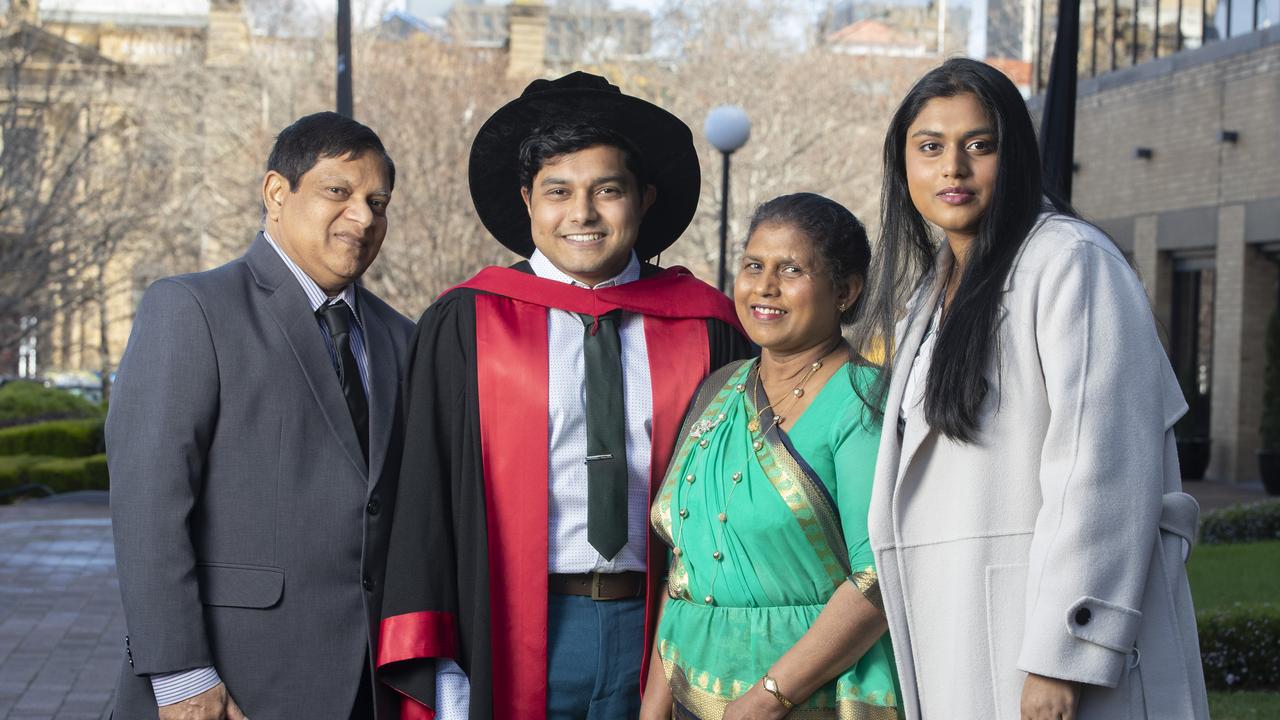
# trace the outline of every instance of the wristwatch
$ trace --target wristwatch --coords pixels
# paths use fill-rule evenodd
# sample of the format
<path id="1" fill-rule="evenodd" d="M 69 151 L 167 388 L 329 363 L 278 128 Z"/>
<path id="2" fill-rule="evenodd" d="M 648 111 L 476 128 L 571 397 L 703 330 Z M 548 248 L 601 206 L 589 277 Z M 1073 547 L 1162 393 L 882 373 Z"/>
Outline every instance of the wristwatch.
<path id="1" fill-rule="evenodd" d="M 780 692 L 776 679 L 765 673 L 761 680 L 761 683 L 764 690 L 774 696 L 788 711 L 794 707 L 794 703 Z"/>

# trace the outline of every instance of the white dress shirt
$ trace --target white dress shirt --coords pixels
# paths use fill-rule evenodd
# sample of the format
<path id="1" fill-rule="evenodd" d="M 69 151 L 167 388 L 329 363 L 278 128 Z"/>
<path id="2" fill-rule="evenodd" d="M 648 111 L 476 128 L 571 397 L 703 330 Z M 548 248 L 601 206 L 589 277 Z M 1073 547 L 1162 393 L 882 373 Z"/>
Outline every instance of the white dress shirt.
<path id="1" fill-rule="evenodd" d="M 628 478 L 628 542 L 611 561 L 604 559 L 587 540 L 587 449 L 584 347 L 585 325 L 578 314 L 558 309 L 548 310 L 549 371 L 548 573 L 568 573 L 646 571 L 652 422 L 652 390 L 642 314 L 623 312 L 619 327 L 623 372 Z M 437 664 L 436 720 L 461 720 L 469 716 L 469 680 L 453 660 L 441 659 Z M 577 281 L 553 265 L 545 255 L 535 250 L 529 261 L 536 276 L 596 290 L 640 279 L 640 264 L 634 253 L 620 275 L 592 287 Z"/>
<path id="2" fill-rule="evenodd" d="M 339 295 L 331 298 L 279 247 L 271 236 L 264 231 L 264 236 L 300 284 L 309 302 L 313 313 L 323 305 L 340 300 L 345 301 L 351 309 L 354 320 L 350 327 L 349 342 L 358 367 L 362 383 L 367 398 L 369 394 L 369 374 L 368 359 L 363 337 L 363 329 L 357 302 L 357 295 L 354 284 L 346 286 Z M 221 680 L 214 667 L 202 667 L 188 670 L 151 675 L 150 678 L 158 707 L 175 704 L 200 694 L 216 686 Z M 320 318 L 316 316 L 316 322 L 336 371 L 341 362 L 328 331 Z"/>

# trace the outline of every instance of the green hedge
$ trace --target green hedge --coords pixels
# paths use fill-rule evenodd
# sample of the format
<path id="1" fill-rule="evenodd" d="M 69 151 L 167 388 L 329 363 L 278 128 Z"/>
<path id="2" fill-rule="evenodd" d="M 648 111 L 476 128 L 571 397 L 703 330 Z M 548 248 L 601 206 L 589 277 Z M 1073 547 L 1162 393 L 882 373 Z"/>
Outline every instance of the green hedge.
<path id="1" fill-rule="evenodd" d="M 1280 607 L 1271 603 L 1241 604 L 1228 608 L 1197 612 L 1200 648 L 1206 683 L 1210 689 L 1253 690 L 1280 690 Z"/>
<path id="2" fill-rule="evenodd" d="M 109 483 L 106 456 L 102 454 L 79 458 L 68 458 L 22 455 L 0 457 L 0 491 L 28 484 L 43 484 L 57 492 L 65 492 L 81 490 L 109 490 Z"/>
<path id="3" fill-rule="evenodd" d="M 1200 543 L 1205 544 L 1219 544 L 1256 542 L 1280 539 L 1280 500 L 1269 500 L 1254 503 L 1234 505 L 1226 508 L 1208 511 L 1202 514 L 1200 522 Z"/>
<path id="4" fill-rule="evenodd" d="M 104 452 L 103 420 L 99 417 L 81 420 L 64 420 L 0 429 L 0 456 L 11 455 L 38 455 L 62 457 L 82 457 Z"/>
<path id="5" fill-rule="evenodd" d="M 101 409 L 84 399 L 63 390 L 45 387 L 38 383 L 26 381 L 13 381 L 0 386 L 0 427 L 47 420 L 101 417 Z"/>

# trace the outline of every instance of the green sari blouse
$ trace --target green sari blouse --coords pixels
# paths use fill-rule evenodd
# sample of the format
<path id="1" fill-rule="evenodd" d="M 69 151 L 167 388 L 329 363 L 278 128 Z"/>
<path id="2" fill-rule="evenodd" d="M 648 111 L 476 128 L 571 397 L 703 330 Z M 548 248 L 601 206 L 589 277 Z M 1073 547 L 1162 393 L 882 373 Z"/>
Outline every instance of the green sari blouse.
<path id="1" fill-rule="evenodd" d="M 666 608 L 657 631 L 658 650 L 675 699 L 677 718 L 720 720 L 728 703 L 744 693 L 806 633 L 840 584 L 852 581 L 875 606 L 880 607 L 875 568 L 867 530 L 867 517 L 880 429 L 866 414 L 856 388 L 869 388 L 876 370 L 847 363 L 820 390 L 788 433 L 774 426 L 770 409 L 760 414 L 758 425 L 751 422 L 768 402 L 756 381 L 758 359 L 742 363 L 707 406 L 681 441 L 651 511 L 651 525 L 672 550 Z M 790 712 L 793 719 L 897 719 L 897 681 L 889 637 L 886 633 L 853 665 Z"/>

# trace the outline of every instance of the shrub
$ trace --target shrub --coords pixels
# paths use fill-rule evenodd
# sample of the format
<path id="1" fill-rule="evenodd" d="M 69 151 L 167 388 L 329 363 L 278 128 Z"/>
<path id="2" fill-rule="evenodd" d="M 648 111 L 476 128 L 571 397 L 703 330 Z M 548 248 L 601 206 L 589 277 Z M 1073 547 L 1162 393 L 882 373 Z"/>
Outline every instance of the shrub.
<path id="1" fill-rule="evenodd" d="M 61 457 L 81 457 L 103 452 L 104 448 L 103 426 L 104 422 L 100 417 L 81 420 L 64 420 L 0 429 L 0 455 L 43 455 Z"/>
<path id="2" fill-rule="evenodd" d="M 1206 683 L 1210 689 L 1253 690 L 1280 690 L 1280 607 L 1270 603 L 1244 605 L 1240 604 L 1227 608 L 1197 612 L 1200 648 Z"/>
<path id="3" fill-rule="evenodd" d="M 1280 539 L 1280 500 L 1269 500 L 1253 503 L 1236 505 L 1206 512 L 1200 518 L 1200 543 L 1205 544 L 1218 544 L 1256 542 Z"/>
<path id="4" fill-rule="evenodd" d="M 103 454 L 80 458 L 58 458 L 24 455 L 0 457 L 0 492 L 28 484 L 42 484 L 57 492 L 66 492 L 78 490 L 107 490 L 109 486 L 106 458 Z"/>
<path id="5" fill-rule="evenodd" d="M 27 471 L 28 482 L 45 485 L 57 492 L 66 492 L 80 490 L 105 490 L 109 488 L 108 471 L 105 453 L 81 458 L 56 458 L 33 464 Z"/>
<path id="6" fill-rule="evenodd" d="M 0 427 L 57 419 L 87 418 L 101 416 L 101 410 L 91 403 L 68 392 L 28 381 L 13 381 L 0 386 Z"/>

